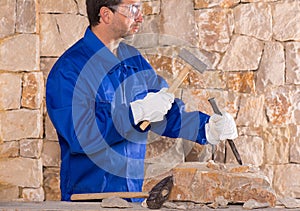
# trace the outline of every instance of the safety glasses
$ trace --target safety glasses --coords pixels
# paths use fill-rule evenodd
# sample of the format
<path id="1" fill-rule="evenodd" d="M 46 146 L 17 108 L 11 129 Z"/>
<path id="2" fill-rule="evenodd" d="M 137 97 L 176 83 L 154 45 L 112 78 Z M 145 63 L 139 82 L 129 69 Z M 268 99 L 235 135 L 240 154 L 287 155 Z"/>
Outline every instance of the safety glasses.
<path id="1" fill-rule="evenodd" d="M 141 13 L 141 11 L 142 9 L 140 4 L 120 4 L 122 5 L 118 5 L 110 6 L 109 8 L 123 15 L 128 18 L 133 19 L 134 19 L 138 18 Z"/>

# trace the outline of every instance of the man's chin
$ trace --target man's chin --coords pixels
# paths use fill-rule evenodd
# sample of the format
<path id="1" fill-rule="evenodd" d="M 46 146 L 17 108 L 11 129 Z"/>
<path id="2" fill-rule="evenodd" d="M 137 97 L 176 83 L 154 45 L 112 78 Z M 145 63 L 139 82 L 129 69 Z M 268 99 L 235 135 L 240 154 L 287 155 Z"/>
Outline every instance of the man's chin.
<path id="1" fill-rule="evenodd" d="M 129 40 L 133 38 L 135 34 L 137 34 L 139 32 L 140 28 L 139 26 L 134 26 L 136 27 L 132 27 L 122 38 L 127 39 L 125 40 Z"/>
<path id="2" fill-rule="evenodd" d="M 122 38 L 132 37 L 140 30 L 132 30 L 130 31 L 123 36 Z"/>
<path id="3" fill-rule="evenodd" d="M 136 36 L 135 35 L 134 33 L 127 33 L 129 34 L 121 38 L 123 38 L 125 40 L 129 42 L 134 40 L 132 39 Z"/>

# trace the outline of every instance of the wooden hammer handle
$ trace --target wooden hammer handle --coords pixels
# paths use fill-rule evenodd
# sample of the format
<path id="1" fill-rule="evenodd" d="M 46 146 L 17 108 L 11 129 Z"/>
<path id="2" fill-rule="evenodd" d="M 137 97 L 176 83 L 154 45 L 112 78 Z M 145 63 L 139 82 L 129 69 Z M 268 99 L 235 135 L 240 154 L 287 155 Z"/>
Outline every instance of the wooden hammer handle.
<path id="1" fill-rule="evenodd" d="M 190 69 L 189 70 L 189 66 L 185 66 L 178 76 L 173 82 L 171 86 L 169 87 L 168 91 L 169 93 L 173 93 L 174 94 L 177 89 L 182 83 L 184 81 L 188 74 Z"/>
<path id="2" fill-rule="evenodd" d="M 168 92 L 174 94 L 176 90 L 182 83 L 185 79 L 189 72 L 189 67 L 187 66 L 186 65 L 182 71 L 181 71 L 179 75 L 174 81 L 167 91 Z M 143 121 L 140 125 L 140 129 L 144 131 L 150 124 L 150 122 L 145 120 L 146 121 Z"/>
<path id="3" fill-rule="evenodd" d="M 80 201 L 95 200 L 109 198 L 113 197 L 126 198 L 146 198 L 150 195 L 149 194 L 148 192 L 106 192 L 102 193 L 92 193 L 76 194 L 72 194 L 71 196 L 71 200 L 74 201 Z"/>

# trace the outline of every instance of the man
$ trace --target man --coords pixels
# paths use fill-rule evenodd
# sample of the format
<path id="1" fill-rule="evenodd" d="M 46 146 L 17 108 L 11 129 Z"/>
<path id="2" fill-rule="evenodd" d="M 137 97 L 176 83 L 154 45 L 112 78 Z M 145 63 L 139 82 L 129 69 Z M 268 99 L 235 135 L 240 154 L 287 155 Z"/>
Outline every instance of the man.
<path id="1" fill-rule="evenodd" d="M 137 32 L 143 20 L 140 0 L 86 0 L 88 18 L 90 24 L 84 36 L 61 56 L 53 67 L 48 77 L 46 88 L 46 101 L 48 113 L 56 129 L 61 149 L 61 188 L 62 200 L 69 201 L 72 194 L 80 193 L 114 192 L 121 191 L 130 192 L 142 190 L 144 171 L 144 160 L 147 138 L 147 133 L 150 129 L 160 135 L 176 138 L 181 137 L 202 144 L 217 144 L 220 139 L 233 138 L 237 136 L 236 127 L 233 119 L 227 112 L 222 116 L 215 115 L 211 117 L 201 112 L 185 112 L 183 102 L 178 99 L 174 99 L 174 95 L 166 91 L 167 85 L 166 81 L 157 75 L 150 65 L 141 55 L 137 49 L 122 42 L 122 38 Z M 151 126 L 144 131 L 139 128 L 140 123 L 145 120 L 151 121 Z"/>

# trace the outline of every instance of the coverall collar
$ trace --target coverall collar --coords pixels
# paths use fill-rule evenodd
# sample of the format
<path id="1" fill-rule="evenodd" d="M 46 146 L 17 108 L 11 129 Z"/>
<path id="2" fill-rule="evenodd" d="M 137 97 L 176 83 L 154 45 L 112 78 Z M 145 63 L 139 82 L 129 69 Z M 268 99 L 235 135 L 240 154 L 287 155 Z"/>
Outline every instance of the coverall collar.
<path id="1" fill-rule="evenodd" d="M 94 53 L 98 52 L 101 48 L 105 47 L 105 46 L 100 39 L 97 38 L 97 37 L 92 31 L 90 27 L 87 27 L 85 34 L 83 38 L 84 42 L 90 49 L 94 51 Z"/>

